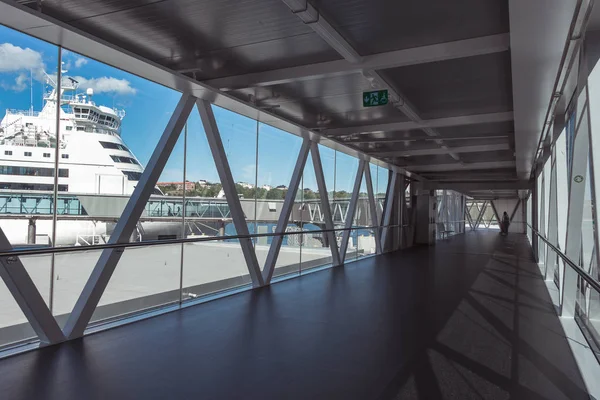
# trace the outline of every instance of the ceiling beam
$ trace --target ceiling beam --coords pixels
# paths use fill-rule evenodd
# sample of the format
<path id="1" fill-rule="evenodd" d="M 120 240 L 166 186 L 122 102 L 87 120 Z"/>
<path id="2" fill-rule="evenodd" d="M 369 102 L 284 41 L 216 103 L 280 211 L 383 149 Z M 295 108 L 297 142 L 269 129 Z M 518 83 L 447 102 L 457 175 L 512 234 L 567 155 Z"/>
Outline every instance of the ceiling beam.
<path id="1" fill-rule="evenodd" d="M 397 136 L 386 138 L 375 138 L 362 136 L 345 140 L 341 143 L 347 144 L 388 143 L 411 142 L 445 140 L 488 140 L 507 139 L 514 133 L 507 133 L 505 134 L 496 134 L 477 136 L 455 135 L 435 137 L 425 136 L 417 136 L 419 137 L 411 136 L 405 137 Z"/>
<path id="2" fill-rule="evenodd" d="M 532 185 L 530 181 L 522 180 L 514 180 L 512 181 L 490 181 L 468 182 L 439 182 L 431 181 L 422 183 L 422 188 L 428 190 L 455 190 L 460 192 L 473 191 L 496 190 L 528 190 L 532 188 Z"/>
<path id="3" fill-rule="evenodd" d="M 442 118 L 429 120 L 423 120 L 420 122 L 409 121 L 386 123 L 360 126 L 325 129 L 320 132 L 328 136 L 337 136 L 350 135 L 360 133 L 370 133 L 394 131 L 401 131 L 428 128 L 436 128 L 468 125 L 489 123 L 513 121 L 513 111 L 509 112 L 505 112 L 485 114 L 480 114 L 464 116 Z"/>
<path id="4" fill-rule="evenodd" d="M 420 172 L 452 171 L 463 171 L 483 169 L 515 168 L 515 161 L 496 161 L 494 162 L 461 163 L 441 164 L 432 164 L 422 165 L 404 166 L 403 168 L 409 171 Z"/>
<path id="5" fill-rule="evenodd" d="M 364 59 L 341 34 L 334 29 L 325 16 L 320 15 L 319 11 L 313 7 L 311 3 L 307 0 L 282 0 L 290 9 L 297 16 L 306 24 L 307 24 L 325 41 L 335 50 L 348 62 L 355 65 L 363 63 Z M 385 80 L 374 67 L 362 65 L 360 70 L 365 77 L 370 80 L 373 87 L 388 89 L 390 103 L 396 108 L 403 113 L 412 121 L 418 123 L 422 121 L 416 109 L 406 97 L 398 91 L 396 87 Z M 434 141 L 449 155 L 454 159 L 460 162 L 459 156 L 444 146 L 441 140 Z M 430 127 L 424 127 L 422 130 L 429 136 L 437 137 L 440 135 Z M 509 38 L 504 36 L 501 40 L 504 50 L 508 49 Z"/>
<path id="6" fill-rule="evenodd" d="M 486 152 L 491 151 L 496 151 L 509 150 L 510 148 L 508 144 L 494 144 L 492 145 L 481 145 L 457 147 L 446 148 L 446 146 L 442 146 L 441 148 L 417 149 L 411 150 L 389 151 L 374 151 L 368 153 L 379 157 L 394 157 L 417 156 L 432 155 L 445 154 L 449 151 L 456 153 Z"/>
<path id="7" fill-rule="evenodd" d="M 0 24 L 55 45 L 59 45 L 69 50 L 103 63 L 177 91 L 193 94 L 195 97 L 209 101 L 218 106 L 242 115 L 262 122 L 297 136 L 318 140 L 320 144 L 360 159 L 368 159 L 373 163 L 418 180 L 425 179 L 404 170 L 396 165 L 369 156 L 363 152 L 324 137 L 320 133 L 266 110 L 215 89 L 184 75 L 180 74 L 165 66 L 149 60 L 138 54 L 123 49 L 116 45 L 57 19 L 10 0 L 0 0 Z"/>
<path id="8" fill-rule="evenodd" d="M 365 56 L 355 63 L 350 62 L 346 59 L 300 66 L 214 79 L 204 81 L 205 84 L 224 91 L 289 83 L 296 81 L 309 80 L 356 73 L 360 73 L 365 70 L 378 70 L 474 56 L 505 51 L 509 49 L 509 34 L 494 35 L 393 51 Z"/>

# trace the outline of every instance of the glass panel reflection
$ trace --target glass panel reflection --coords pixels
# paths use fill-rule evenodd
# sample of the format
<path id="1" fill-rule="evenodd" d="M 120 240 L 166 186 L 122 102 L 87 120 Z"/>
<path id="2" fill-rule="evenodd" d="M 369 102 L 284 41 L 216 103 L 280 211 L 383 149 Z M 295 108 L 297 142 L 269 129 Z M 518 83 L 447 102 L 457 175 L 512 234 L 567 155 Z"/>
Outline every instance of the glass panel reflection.
<path id="1" fill-rule="evenodd" d="M 96 322 L 126 315 L 179 301 L 179 297 L 181 262 L 181 244 L 169 244 L 165 245 L 158 245 L 126 248 L 123 253 L 92 317 L 92 322 Z"/>

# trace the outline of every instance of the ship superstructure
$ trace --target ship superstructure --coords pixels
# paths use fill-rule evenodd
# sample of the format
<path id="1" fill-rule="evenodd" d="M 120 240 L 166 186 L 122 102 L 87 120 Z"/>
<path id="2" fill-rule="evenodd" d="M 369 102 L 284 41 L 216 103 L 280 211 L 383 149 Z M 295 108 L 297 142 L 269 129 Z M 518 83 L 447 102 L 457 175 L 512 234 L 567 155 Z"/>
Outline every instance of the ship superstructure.
<path id="1" fill-rule="evenodd" d="M 8 109 L 0 124 L 0 189 L 20 191 L 26 190 L 53 191 L 56 149 L 58 145 L 59 168 L 58 175 L 58 192 L 109 194 L 131 194 L 144 169 L 138 160 L 121 138 L 121 123 L 125 115 L 124 111 L 111 108 L 94 103 L 93 89 L 87 89 L 85 93 L 78 93 L 78 82 L 70 77 L 63 76 L 60 95 L 54 79 L 47 75 L 46 81 L 50 89 L 44 97 L 44 105 L 42 111 Z M 59 109 L 60 124 L 58 139 L 56 133 L 57 105 Z"/>

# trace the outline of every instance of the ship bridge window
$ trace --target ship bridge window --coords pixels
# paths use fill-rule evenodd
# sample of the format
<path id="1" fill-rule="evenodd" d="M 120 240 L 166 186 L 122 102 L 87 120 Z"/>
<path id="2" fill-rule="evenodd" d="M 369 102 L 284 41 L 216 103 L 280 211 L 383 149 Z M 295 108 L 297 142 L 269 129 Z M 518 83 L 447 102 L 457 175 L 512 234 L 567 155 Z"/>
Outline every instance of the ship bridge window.
<path id="1" fill-rule="evenodd" d="M 113 142 L 108 142 L 100 141 L 100 145 L 101 144 L 103 148 L 121 150 L 129 152 L 129 149 L 125 146 L 121 144 Z"/>
<path id="2" fill-rule="evenodd" d="M 24 152 L 24 156 L 32 157 L 30 156 L 32 156 L 32 152 Z"/>
<path id="3" fill-rule="evenodd" d="M 69 155 L 67 154 L 61 154 L 61 158 L 66 159 L 70 158 L 69 157 Z"/>
<path id="4" fill-rule="evenodd" d="M 54 168 L 45 168 L 29 167 L 7 166 L 0 166 L 0 175 L 7 175 L 28 176 L 54 177 Z M 59 169 L 59 177 L 69 177 L 69 169 Z"/>
<path id="5" fill-rule="evenodd" d="M 79 126 L 78 126 L 76 130 L 79 131 L 84 131 L 85 129 L 85 127 Z"/>
<path id="6" fill-rule="evenodd" d="M 50 158 L 51 156 L 51 154 L 49 153 L 43 153 L 43 157 L 46 158 Z"/>
<path id="7" fill-rule="evenodd" d="M 19 190 L 28 190 L 49 191 L 53 191 L 55 187 L 51 184 L 34 184 L 16 183 L 0 182 L 0 189 Z M 58 191 L 63 192 L 68 192 L 68 185 L 60 184 L 58 186 Z"/>
<path id="8" fill-rule="evenodd" d="M 131 181 L 139 181 L 141 177 L 142 173 L 141 172 L 133 171 L 122 171 L 125 176 L 126 174 L 127 179 Z"/>
<path id="9" fill-rule="evenodd" d="M 5 155 L 12 155 L 12 151 L 6 150 L 4 152 Z"/>
<path id="10" fill-rule="evenodd" d="M 111 155 L 112 160 L 115 162 L 124 163 L 128 163 L 133 164 L 140 165 L 138 161 L 130 157 L 126 157 L 122 156 Z"/>
<path id="11" fill-rule="evenodd" d="M 66 130 L 68 131 L 72 131 L 73 127 L 74 126 L 66 126 Z"/>

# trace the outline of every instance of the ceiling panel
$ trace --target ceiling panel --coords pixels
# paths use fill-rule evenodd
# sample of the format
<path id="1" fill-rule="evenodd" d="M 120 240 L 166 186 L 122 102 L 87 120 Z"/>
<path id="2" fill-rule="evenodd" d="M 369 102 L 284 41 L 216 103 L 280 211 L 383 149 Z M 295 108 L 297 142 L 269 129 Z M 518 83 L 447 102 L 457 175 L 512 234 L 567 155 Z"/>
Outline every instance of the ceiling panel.
<path id="1" fill-rule="evenodd" d="M 488 113 L 503 112 L 512 110 L 512 92 L 510 58 L 509 52 L 491 54 L 384 70 L 382 74 L 387 81 L 405 95 L 416 108 L 423 119 L 432 119 L 445 117 Z"/>
<path id="2" fill-rule="evenodd" d="M 43 4 L 43 12 L 115 44 L 173 68 L 201 67 L 198 78 L 207 79 L 245 72 L 254 72 L 266 69 L 281 68 L 304 62 L 323 62 L 341 58 L 310 27 L 302 23 L 280 0 L 225 0 L 219 1 L 201 0 L 136 1 L 111 2 L 104 4 L 95 0 L 46 0 Z"/>
<path id="3" fill-rule="evenodd" d="M 410 1 L 384 0 L 380 1 L 366 0 L 325 0 L 314 3 L 335 27 L 339 29 L 346 39 L 353 44 L 359 53 L 364 55 L 457 40 L 509 32 L 508 12 L 508 4 L 506 0 L 468 0 L 452 1 L 444 0 Z"/>

